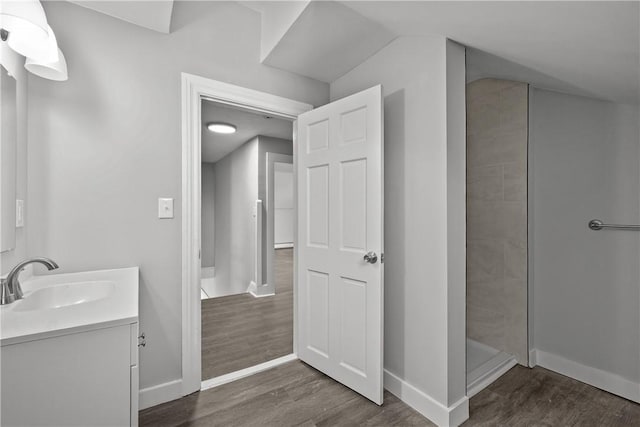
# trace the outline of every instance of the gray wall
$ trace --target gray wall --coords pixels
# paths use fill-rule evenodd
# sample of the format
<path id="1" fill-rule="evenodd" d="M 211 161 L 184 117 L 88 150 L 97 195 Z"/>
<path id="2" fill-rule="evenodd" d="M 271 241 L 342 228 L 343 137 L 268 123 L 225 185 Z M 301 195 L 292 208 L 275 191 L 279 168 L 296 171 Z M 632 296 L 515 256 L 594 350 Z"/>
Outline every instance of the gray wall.
<path id="1" fill-rule="evenodd" d="M 215 197 L 211 204 L 216 206 L 212 215 L 216 217 L 214 232 L 216 237 L 214 242 L 210 232 L 203 241 L 203 255 L 208 244 L 213 244 L 216 255 L 216 266 L 215 279 L 216 295 L 228 295 L 246 292 L 250 282 L 253 278 L 255 262 L 254 257 L 255 251 L 253 213 L 256 199 L 262 200 L 264 208 L 266 201 L 266 152 L 291 155 L 293 151 L 292 141 L 262 136 L 257 136 L 212 165 Z M 263 208 L 263 228 L 262 273 L 263 281 L 267 281 L 267 212 Z M 204 184 L 205 172 L 203 168 L 203 195 L 205 190 Z M 203 215 L 205 212 L 205 201 L 203 197 Z"/>
<path id="2" fill-rule="evenodd" d="M 627 231 L 592 231 L 587 228 L 589 219 L 598 218 L 607 222 L 640 223 L 640 155 L 637 107 L 618 105 L 591 99 L 534 89 L 531 93 L 530 137 L 533 187 L 530 217 L 532 221 L 534 340 L 535 349 L 614 374 L 636 383 L 640 382 L 640 295 L 639 282 L 640 233 Z"/>
<path id="3" fill-rule="evenodd" d="M 140 327 L 146 334 L 146 347 L 140 350 L 140 385 L 144 388 L 181 378 L 181 80 L 182 71 L 318 105 L 327 103 L 329 85 L 259 64 L 260 36 L 260 14 L 234 2 L 175 2 L 171 34 L 160 34 L 66 2 L 47 1 L 42 4 L 69 65 L 69 81 L 60 83 L 29 76 L 29 128 L 27 221 L 29 255 L 44 255 L 56 259 L 64 272 L 140 265 Z M 175 197 L 175 220 L 157 220 L 157 197 Z"/>
<path id="4" fill-rule="evenodd" d="M 27 73 L 23 66 L 24 59 L 9 49 L 5 43 L 0 43 L 1 53 L 5 68 L 16 78 L 17 140 L 17 152 L 16 199 L 26 200 L 27 192 L 27 85 Z M 28 225 L 25 220 L 25 227 L 17 228 L 15 239 L 15 249 L 0 254 L 0 275 L 6 274 L 16 263 L 24 259 L 27 254 L 27 245 L 26 230 Z M 24 210 L 28 211 L 31 207 L 27 203 Z M 36 267 L 39 271 L 40 267 Z"/>
<path id="5" fill-rule="evenodd" d="M 464 192 L 465 147 L 464 130 L 464 49 L 440 37 L 400 37 L 331 85 L 331 99 L 335 100 L 379 84 L 383 85 L 384 106 L 385 170 L 385 308 L 385 369 L 404 380 L 446 407 L 464 398 L 466 392 L 464 350 L 465 341 L 464 320 L 465 197 Z"/>
<path id="6" fill-rule="evenodd" d="M 255 245 L 253 212 L 258 195 L 258 138 L 254 138 L 243 145 L 214 164 L 215 198 L 215 242 L 216 264 L 214 284 L 216 291 L 216 295 L 228 295 L 246 292 L 251 281 L 254 277 L 255 265 Z"/>
<path id="7" fill-rule="evenodd" d="M 214 163 L 202 163 L 201 168 L 201 252 L 201 266 L 206 268 L 215 266 L 215 210 L 215 188 Z"/>
<path id="8" fill-rule="evenodd" d="M 440 327 L 440 332 L 446 334 L 447 346 L 446 362 L 447 366 L 446 376 L 447 404 L 450 408 L 457 404 L 463 410 L 457 410 L 455 420 L 450 420 L 450 424 L 460 423 L 468 418 L 468 401 L 466 397 L 466 339 L 465 335 L 466 317 L 466 285 L 465 281 L 466 245 L 466 131 L 466 93 L 465 76 L 466 47 L 445 38 L 446 68 L 446 164 L 447 234 L 447 271 L 446 300 L 447 318 L 446 327 Z"/>

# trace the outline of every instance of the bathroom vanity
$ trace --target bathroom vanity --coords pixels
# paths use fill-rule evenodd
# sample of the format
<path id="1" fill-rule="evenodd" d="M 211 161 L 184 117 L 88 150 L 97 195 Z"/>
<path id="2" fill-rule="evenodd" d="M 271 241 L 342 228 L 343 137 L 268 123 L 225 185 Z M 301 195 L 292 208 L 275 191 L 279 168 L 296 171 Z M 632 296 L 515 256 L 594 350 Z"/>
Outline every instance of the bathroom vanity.
<path id="1" fill-rule="evenodd" d="M 32 426 L 37 425 L 60 426 L 133 426 L 138 424 L 138 267 L 132 268 L 32 277 L 22 281 L 23 299 L 0 307 L 1 391 L 2 424 L 9 426 Z"/>

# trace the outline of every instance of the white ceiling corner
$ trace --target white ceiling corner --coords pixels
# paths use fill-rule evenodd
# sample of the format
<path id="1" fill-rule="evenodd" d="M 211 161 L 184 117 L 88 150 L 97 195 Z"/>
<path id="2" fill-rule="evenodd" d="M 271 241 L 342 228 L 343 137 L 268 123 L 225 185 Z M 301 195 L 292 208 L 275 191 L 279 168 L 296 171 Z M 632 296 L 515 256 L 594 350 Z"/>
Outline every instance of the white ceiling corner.
<path id="1" fill-rule="evenodd" d="M 66 0 L 72 3 L 145 28 L 166 34 L 170 33 L 171 20 L 174 2 L 173 0 L 140 0 L 128 1 L 124 0 L 116 1 L 71 0 Z"/>
<path id="2" fill-rule="evenodd" d="M 393 40 L 397 36 L 378 23 L 367 18 L 340 3 L 332 1 L 311 1 L 290 24 L 284 34 L 266 55 L 263 61 L 264 64 L 289 71 L 328 83 L 332 82 L 359 64 Z"/>
<path id="3" fill-rule="evenodd" d="M 250 0 L 237 0 L 236 2 L 255 11 L 256 12 L 261 13 L 265 11 L 265 8 L 270 7 L 270 1 Z"/>

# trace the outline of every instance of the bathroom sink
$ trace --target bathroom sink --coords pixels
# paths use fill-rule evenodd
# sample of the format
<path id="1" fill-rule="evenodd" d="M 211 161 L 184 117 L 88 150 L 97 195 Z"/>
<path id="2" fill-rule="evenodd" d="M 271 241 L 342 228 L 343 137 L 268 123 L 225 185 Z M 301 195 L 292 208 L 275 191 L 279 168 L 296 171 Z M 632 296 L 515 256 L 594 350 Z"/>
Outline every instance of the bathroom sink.
<path id="1" fill-rule="evenodd" d="M 47 287 L 35 290 L 27 295 L 14 306 L 13 311 L 26 311 L 54 309 L 86 303 L 107 298 L 114 290 L 114 282 L 110 281 L 84 281 Z"/>
<path id="2" fill-rule="evenodd" d="M 31 341 L 78 333 L 108 327 L 138 323 L 139 268 L 135 267 L 126 268 L 57 274 L 37 275 L 25 277 L 22 286 L 24 298 L 5 305 L 0 305 L 0 347 Z"/>

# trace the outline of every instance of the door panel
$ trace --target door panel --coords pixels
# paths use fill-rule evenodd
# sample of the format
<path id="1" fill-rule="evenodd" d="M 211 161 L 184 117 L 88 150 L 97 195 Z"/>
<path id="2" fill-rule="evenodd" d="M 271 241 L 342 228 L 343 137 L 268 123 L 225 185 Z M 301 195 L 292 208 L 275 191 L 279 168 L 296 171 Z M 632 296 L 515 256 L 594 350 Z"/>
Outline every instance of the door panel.
<path id="1" fill-rule="evenodd" d="M 377 86 L 299 116 L 297 134 L 301 149 L 297 160 L 298 192 L 298 234 L 300 238 L 297 264 L 299 325 L 298 332 L 298 356 L 304 361 L 377 403 L 382 404 L 383 336 L 383 266 L 380 259 L 383 248 L 383 175 L 382 102 L 381 87 Z M 371 251 L 377 253 L 377 262 L 366 262 L 363 256 Z"/>
<path id="2" fill-rule="evenodd" d="M 308 178 L 307 183 L 308 204 L 307 215 L 308 244 L 312 246 L 326 248 L 328 247 L 329 225 L 329 165 L 317 165 L 307 169 Z"/>
<path id="3" fill-rule="evenodd" d="M 309 287 L 307 305 L 309 307 L 307 320 L 308 330 L 308 348 L 326 359 L 328 356 L 329 350 L 329 275 L 324 273 L 309 271 L 308 276 Z"/>
<path id="4" fill-rule="evenodd" d="M 366 158 L 345 162 L 341 162 L 340 178 L 341 208 L 340 223 L 341 237 L 341 250 L 354 251 L 358 253 L 366 252 L 367 248 L 367 239 L 366 241 L 367 222 L 366 207 L 367 191 Z"/>

